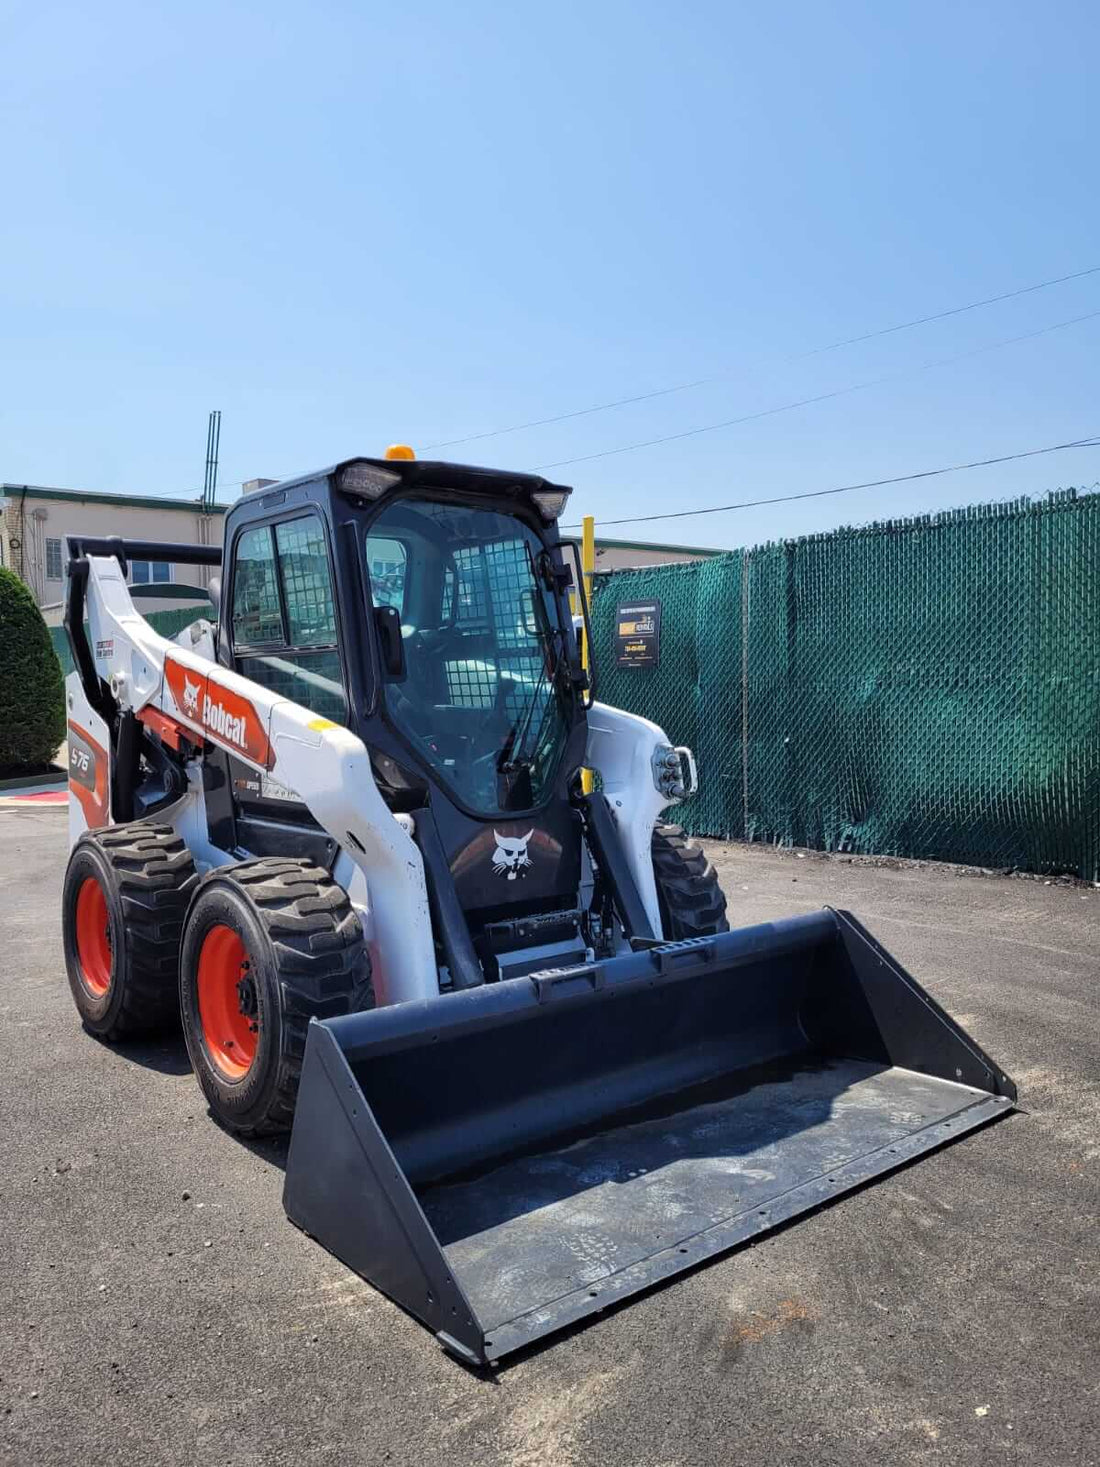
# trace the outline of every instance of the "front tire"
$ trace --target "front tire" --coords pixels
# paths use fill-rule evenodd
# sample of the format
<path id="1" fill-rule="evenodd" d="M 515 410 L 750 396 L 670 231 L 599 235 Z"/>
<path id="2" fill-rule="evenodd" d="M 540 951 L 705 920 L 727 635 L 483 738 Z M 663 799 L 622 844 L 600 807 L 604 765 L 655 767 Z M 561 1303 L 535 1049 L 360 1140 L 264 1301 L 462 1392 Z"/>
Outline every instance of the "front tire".
<path id="1" fill-rule="evenodd" d="M 202 881 L 187 915 L 180 955 L 179 998 L 185 1038 L 194 1071 L 215 1117 L 228 1128 L 245 1135 L 271 1134 L 287 1129 L 292 1120 L 310 1018 L 330 1018 L 373 1006 L 369 956 L 359 921 L 345 893 L 323 869 L 304 859 L 260 858 L 215 870 Z"/>
<path id="2" fill-rule="evenodd" d="M 652 840 L 652 856 L 663 930 L 666 941 L 713 935 L 730 930 L 726 914 L 726 898 L 720 886 L 715 868 L 704 852 L 678 825 L 659 824 L 655 827 Z"/>

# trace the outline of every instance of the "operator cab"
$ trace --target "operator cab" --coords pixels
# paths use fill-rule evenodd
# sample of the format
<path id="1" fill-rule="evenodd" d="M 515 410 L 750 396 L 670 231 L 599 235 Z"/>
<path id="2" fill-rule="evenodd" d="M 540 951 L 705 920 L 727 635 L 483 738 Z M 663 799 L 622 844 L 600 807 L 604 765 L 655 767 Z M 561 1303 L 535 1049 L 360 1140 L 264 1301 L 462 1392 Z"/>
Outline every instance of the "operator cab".
<path id="1" fill-rule="evenodd" d="M 218 661 L 357 732 L 369 750 L 378 788 L 394 813 L 413 813 L 426 868 L 437 862 L 436 889 L 452 885 L 475 936 L 515 910 L 536 916 L 576 909 L 581 871 L 581 823 L 574 801 L 586 740 L 587 675 L 581 669 L 570 604 L 577 548 L 561 542 L 556 523 L 570 491 L 538 477 L 403 458 L 353 459 L 320 473 L 266 487 L 232 506 L 226 528 L 226 579 L 218 649 Z M 285 823 L 311 824 L 304 804 L 228 757 L 223 810 L 239 829 L 236 843 L 250 850 L 275 848 Z"/>

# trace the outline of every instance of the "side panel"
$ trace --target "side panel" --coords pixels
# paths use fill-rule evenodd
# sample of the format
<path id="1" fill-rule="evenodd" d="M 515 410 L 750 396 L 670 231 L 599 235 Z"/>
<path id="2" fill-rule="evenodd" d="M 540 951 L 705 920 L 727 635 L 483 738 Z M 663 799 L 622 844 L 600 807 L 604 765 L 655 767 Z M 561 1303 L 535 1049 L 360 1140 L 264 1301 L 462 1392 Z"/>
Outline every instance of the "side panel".
<path id="1" fill-rule="evenodd" d="M 67 726 L 69 785 L 69 842 L 71 847 L 85 830 L 100 828 L 110 823 L 110 740 L 106 722 L 88 703 L 78 675 L 72 672 L 66 680 Z"/>
<path id="2" fill-rule="evenodd" d="M 597 771 L 629 865 L 655 934 L 663 935 L 652 860 L 652 835 L 660 814 L 671 801 L 655 788 L 652 760 L 655 749 L 669 743 L 663 731 L 652 722 L 596 702 L 589 711 L 586 765 Z"/>

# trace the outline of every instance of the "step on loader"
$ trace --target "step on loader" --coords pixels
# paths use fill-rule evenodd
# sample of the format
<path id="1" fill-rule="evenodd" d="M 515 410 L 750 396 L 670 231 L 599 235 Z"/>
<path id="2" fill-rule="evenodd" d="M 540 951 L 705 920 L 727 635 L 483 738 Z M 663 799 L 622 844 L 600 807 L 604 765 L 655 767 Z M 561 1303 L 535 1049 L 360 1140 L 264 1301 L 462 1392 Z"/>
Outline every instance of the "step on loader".
<path id="1" fill-rule="evenodd" d="M 67 684 L 71 851 L 62 901 L 69 986 L 87 1030 L 116 1041 L 181 1021 L 193 1068 L 216 1120 L 245 1137 L 291 1130 L 284 1199 L 289 1218 L 431 1329 L 449 1352 L 472 1365 L 493 1361 L 813 1209 L 1012 1109 L 1013 1083 L 848 913 L 826 910 L 732 931 L 713 865 L 664 814 L 695 789 L 694 761 L 653 723 L 597 702 L 577 644 L 588 632 L 574 547 L 557 530 L 569 490 L 535 476 L 418 460 L 400 448 L 380 459 L 358 458 L 242 496 L 225 515 L 224 548 L 72 538 L 66 622 L 76 667 Z M 214 609 L 169 641 L 136 612 L 127 580 L 132 559 L 194 566 Z"/>

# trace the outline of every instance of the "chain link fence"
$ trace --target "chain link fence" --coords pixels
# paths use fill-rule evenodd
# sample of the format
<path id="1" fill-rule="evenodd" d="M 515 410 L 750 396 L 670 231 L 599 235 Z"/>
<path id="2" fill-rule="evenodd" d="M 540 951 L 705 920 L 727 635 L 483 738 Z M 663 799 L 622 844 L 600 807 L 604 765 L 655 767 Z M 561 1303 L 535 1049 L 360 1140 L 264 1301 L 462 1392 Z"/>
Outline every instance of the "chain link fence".
<path id="1" fill-rule="evenodd" d="M 676 813 L 692 833 L 858 853 L 877 853 L 1100 878 L 1100 496 L 1070 489 L 1037 501 L 986 505 L 774 543 L 700 562 L 611 572 L 595 579 L 592 619 L 601 700 L 649 717 L 696 752 L 702 789 Z M 653 668 L 616 666 L 616 606 L 655 598 L 662 602 L 659 660 Z"/>

